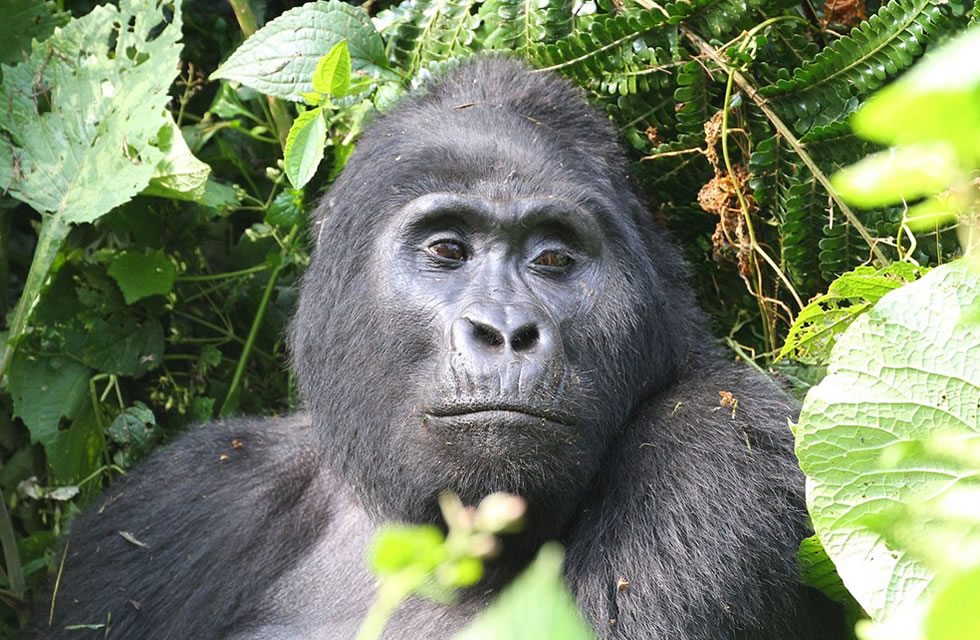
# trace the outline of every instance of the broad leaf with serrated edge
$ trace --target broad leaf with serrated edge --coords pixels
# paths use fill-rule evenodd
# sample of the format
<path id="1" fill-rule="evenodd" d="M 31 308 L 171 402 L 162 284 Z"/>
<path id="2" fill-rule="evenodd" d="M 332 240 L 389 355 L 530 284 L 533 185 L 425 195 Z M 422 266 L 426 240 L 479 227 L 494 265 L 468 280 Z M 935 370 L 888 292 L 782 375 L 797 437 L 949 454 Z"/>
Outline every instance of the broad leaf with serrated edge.
<path id="1" fill-rule="evenodd" d="M 935 574 L 924 563 L 890 549 L 871 525 L 873 518 L 899 503 L 912 504 L 957 486 L 965 478 L 952 467 L 941 464 L 921 464 L 921 460 L 889 466 L 882 463 L 882 451 L 896 443 L 928 440 L 938 432 L 980 434 L 980 325 L 970 316 L 980 297 L 980 279 L 963 260 L 937 268 L 916 282 L 885 295 L 870 311 L 858 318 L 838 340 L 831 356 L 827 377 L 808 393 L 799 421 L 796 450 L 807 479 L 807 502 L 816 532 L 849 591 L 873 618 L 881 619 L 909 607 L 928 589 Z"/>
<path id="2" fill-rule="evenodd" d="M 352 68 L 382 79 L 398 79 L 398 75 L 389 70 L 383 43 L 365 10 L 336 0 L 328 2 L 312 2 L 284 13 L 255 33 L 223 64 L 211 75 L 211 79 L 223 78 L 236 81 L 269 95 L 296 102 L 303 101 L 302 94 L 313 91 L 312 76 L 319 60 L 342 40 L 347 40 Z"/>
<path id="3" fill-rule="evenodd" d="M 287 176 L 294 187 L 298 189 L 305 185 L 314 175 L 323 157 L 327 134 L 327 127 L 320 107 L 315 107 L 300 114 L 293 123 L 290 129 L 284 151 L 284 163 Z"/>
<path id="4" fill-rule="evenodd" d="M 167 24 L 161 7 L 138 0 L 120 0 L 119 7 L 103 5 L 59 30 L 44 43 L 35 42 L 28 63 L 4 68 L 4 80 L 0 88 L 0 102 L 6 109 L 0 123 L 0 180 L 7 192 L 42 213 L 41 232 L 24 289 L 11 322 L 10 334 L 13 345 L 25 327 L 28 315 L 71 224 L 94 221 L 146 188 L 165 152 L 158 147 L 161 131 L 171 123 L 164 107 L 169 99 L 167 91 L 178 70 L 181 30 L 181 2 L 169 5 L 174 13 Z M 0 366 L 0 376 L 9 364 L 13 346 L 6 346 Z M 49 89 L 43 108 L 39 88 Z"/>

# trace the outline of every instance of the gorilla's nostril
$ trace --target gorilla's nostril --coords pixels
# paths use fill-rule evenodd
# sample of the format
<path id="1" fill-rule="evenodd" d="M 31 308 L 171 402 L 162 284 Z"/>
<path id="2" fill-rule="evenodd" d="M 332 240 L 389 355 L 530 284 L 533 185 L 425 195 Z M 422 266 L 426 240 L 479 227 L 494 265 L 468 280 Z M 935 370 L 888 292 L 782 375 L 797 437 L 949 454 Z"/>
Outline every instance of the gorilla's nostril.
<path id="1" fill-rule="evenodd" d="M 516 352 L 524 351 L 532 349 L 536 346 L 540 338 L 539 331 L 536 325 L 525 325 L 517 330 L 513 335 L 511 339 L 511 348 Z"/>
<path id="2" fill-rule="evenodd" d="M 473 322 L 473 336 L 482 344 L 492 347 L 501 347 L 504 343 L 504 339 L 501 332 L 490 326 L 480 323 Z"/>

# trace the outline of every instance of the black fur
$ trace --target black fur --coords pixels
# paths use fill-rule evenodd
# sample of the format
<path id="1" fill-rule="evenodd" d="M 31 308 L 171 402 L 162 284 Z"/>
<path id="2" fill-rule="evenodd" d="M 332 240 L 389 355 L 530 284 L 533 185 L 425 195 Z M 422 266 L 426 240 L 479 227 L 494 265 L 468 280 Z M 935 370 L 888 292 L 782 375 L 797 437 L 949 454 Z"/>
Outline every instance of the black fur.
<path id="1" fill-rule="evenodd" d="M 172 638 L 352 638 L 373 596 L 375 582 L 363 567 L 363 547 L 382 520 L 437 521 L 435 497 L 448 488 L 472 503 L 494 489 L 520 493 L 531 504 L 526 532 L 509 539 L 484 581 L 449 607 L 414 600 L 394 617 L 386 638 L 447 638 L 475 614 L 522 568 L 542 540 L 559 539 L 567 548 L 567 582 L 601 638 L 684 640 L 821 640 L 834 637 L 796 575 L 796 548 L 807 532 L 802 483 L 787 423 L 798 409 L 786 395 L 748 367 L 726 363 L 714 346 L 687 282 L 679 252 L 656 226 L 634 192 L 612 127 L 562 80 L 502 59 L 486 59 L 467 65 L 374 123 L 316 215 L 316 251 L 303 285 L 292 331 L 292 354 L 309 413 L 283 419 L 244 419 L 201 426 L 156 454 L 73 524 L 52 627 L 42 624 L 38 637 L 103 638 L 103 630 L 63 632 L 65 625 L 109 623 L 109 638 L 150 640 Z M 436 247 L 446 254 L 464 246 L 466 259 L 448 261 L 432 251 L 446 236 L 458 245 Z M 573 263 L 555 268 L 537 253 L 555 249 Z M 737 409 L 719 405 L 722 390 L 738 399 Z M 527 255 L 496 251 L 498 246 L 532 247 Z"/>

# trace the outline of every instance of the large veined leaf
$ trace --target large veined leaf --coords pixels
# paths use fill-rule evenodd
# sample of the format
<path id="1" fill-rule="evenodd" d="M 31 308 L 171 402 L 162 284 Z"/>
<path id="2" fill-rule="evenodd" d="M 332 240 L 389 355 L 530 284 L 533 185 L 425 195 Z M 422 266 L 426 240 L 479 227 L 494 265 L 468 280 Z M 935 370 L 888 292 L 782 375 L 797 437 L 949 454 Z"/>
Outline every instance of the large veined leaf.
<path id="1" fill-rule="evenodd" d="M 257 31 L 240 47 L 211 75 L 211 79 L 223 78 L 236 81 L 268 95 L 296 102 L 303 102 L 302 94 L 313 92 L 312 77 L 319 60 L 328 53 L 340 40 L 347 40 L 353 70 L 366 72 L 373 76 L 384 79 L 398 79 L 397 75 L 388 69 L 382 40 L 364 9 L 352 6 L 336 0 L 309 3 L 286 12 Z"/>
<path id="2" fill-rule="evenodd" d="M 913 504 L 954 490 L 968 479 L 961 468 L 936 462 L 925 464 L 913 457 L 893 464 L 883 464 L 882 453 L 894 445 L 927 441 L 938 433 L 967 437 L 980 435 L 980 325 L 977 321 L 977 306 L 980 302 L 980 279 L 964 260 L 935 269 L 920 280 L 887 294 L 844 333 L 833 349 L 827 377 L 807 394 L 797 431 L 797 452 L 807 479 L 807 501 L 817 535 L 837 567 L 844 584 L 873 619 L 883 619 L 906 608 L 927 592 L 935 573 L 921 562 L 888 546 L 873 523 L 876 517 L 899 504 Z"/>
<path id="3" fill-rule="evenodd" d="M 28 63 L 4 68 L 4 81 L 0 88 L 0 103 L 7 105 L 0 120 L 0 128 L 8 135 L 0 136 L 0 176 L 12 178 L 8 192 L 43 213 L 52 214 L 70 223 L 89 222 L 129 199 L 147 185 L 164 153 L 150 143 L 168 122 L 165 111 L 167 91 L 178 70 L 180 27 L 179 3 L 173 3 L 173 20 L 158 34 L 154 31 L 164 19 L 155 3 L 121 0 L 119 8 L 107 4 L 68 24 L 43 43 L 35 43 Z M 119 29 L 119 25 L 133 22 L 133 29 Z"/>
<path id="4" fill-rule="evenodd" d="M 8 380 L 9 389 L 13 402 L 13 414 L 20 417 L 27 426 L 31 435 L 31 440 L 49 446 L 57 440 L 61 418 L 75 418 L 87 396 L 89 380 L 93 372 L 81 363 L 60 357 L 39 357 L 26 354 L 22 351 L 17 355 Z"/>
<path id="5" fill-rule="evenodd" d="M 0 181 L 10 194 L 42 213 L 41 233 L 25 287 L 11 324 L 10 339 L 16 340 L 71 224 L 93 221 L 134 196 L 148 185 L 165 153 L 160 132 L 171 124 L 165 108 L 170 84 L 177 75 L 180 49 L 181 19 L 180 2 L 121 0 L 118 7 L 105 5 L 59 29 L 45 43 L 34 42 L 28 62 L 5 69 L 0 94 Z M 3 372 L 12 352 L 6 348 L 0 368 Z"/>

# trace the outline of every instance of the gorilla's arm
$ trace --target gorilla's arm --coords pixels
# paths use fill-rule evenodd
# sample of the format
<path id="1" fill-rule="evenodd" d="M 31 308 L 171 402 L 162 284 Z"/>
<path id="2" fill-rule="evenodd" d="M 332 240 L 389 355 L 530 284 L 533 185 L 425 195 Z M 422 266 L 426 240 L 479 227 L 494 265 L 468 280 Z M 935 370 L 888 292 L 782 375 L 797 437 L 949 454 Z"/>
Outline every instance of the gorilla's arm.
<path id="1" fill-rule="evenodd" d="M 105 638 L 105 628 L 64 631 L 65 626 L 109 624 L 111 638 L 217 638 L 229 629 L 241 630 L 253 624 L 264 592 L 312 542 L 324 525 L 324 497 L 313 481 L 316 462 L 309 440 L 309 428 L 305 415 L 282 419 L 243 419 L 198 426 L 171 445 L 158 450 L 136 473 L 113 486 L 94 507 L 72 522 L 65 567 L 56 596 L 52 627 L 38 629 L 38 638 Z M 37 604 L 47 612 L 50 599 Z M 47 614 L 36 617 L 46 622 Z"/>
<path id="2" fill-rule="evenodd" d="M 569 580 L 585 613 L 603 638 L 682 638 L 686 640 L 828 639 L 836 635 L 816 628 L 808 614 L 812 609 L 811 594 L 800 586 L 796 561 L 797 542 L 807 535 L 802 476 L 792 453 L 792 437 L 786 420 L 798 412 L 794 402 L 766 379 L 745 367 L 716 361 L 698 366 L 640 408 L 609 455 L 594 495 L 586 503 L 587 513 L 569 540 Z M 720 392 L 731 392 L 738 407 L 722 406 Z"/>

